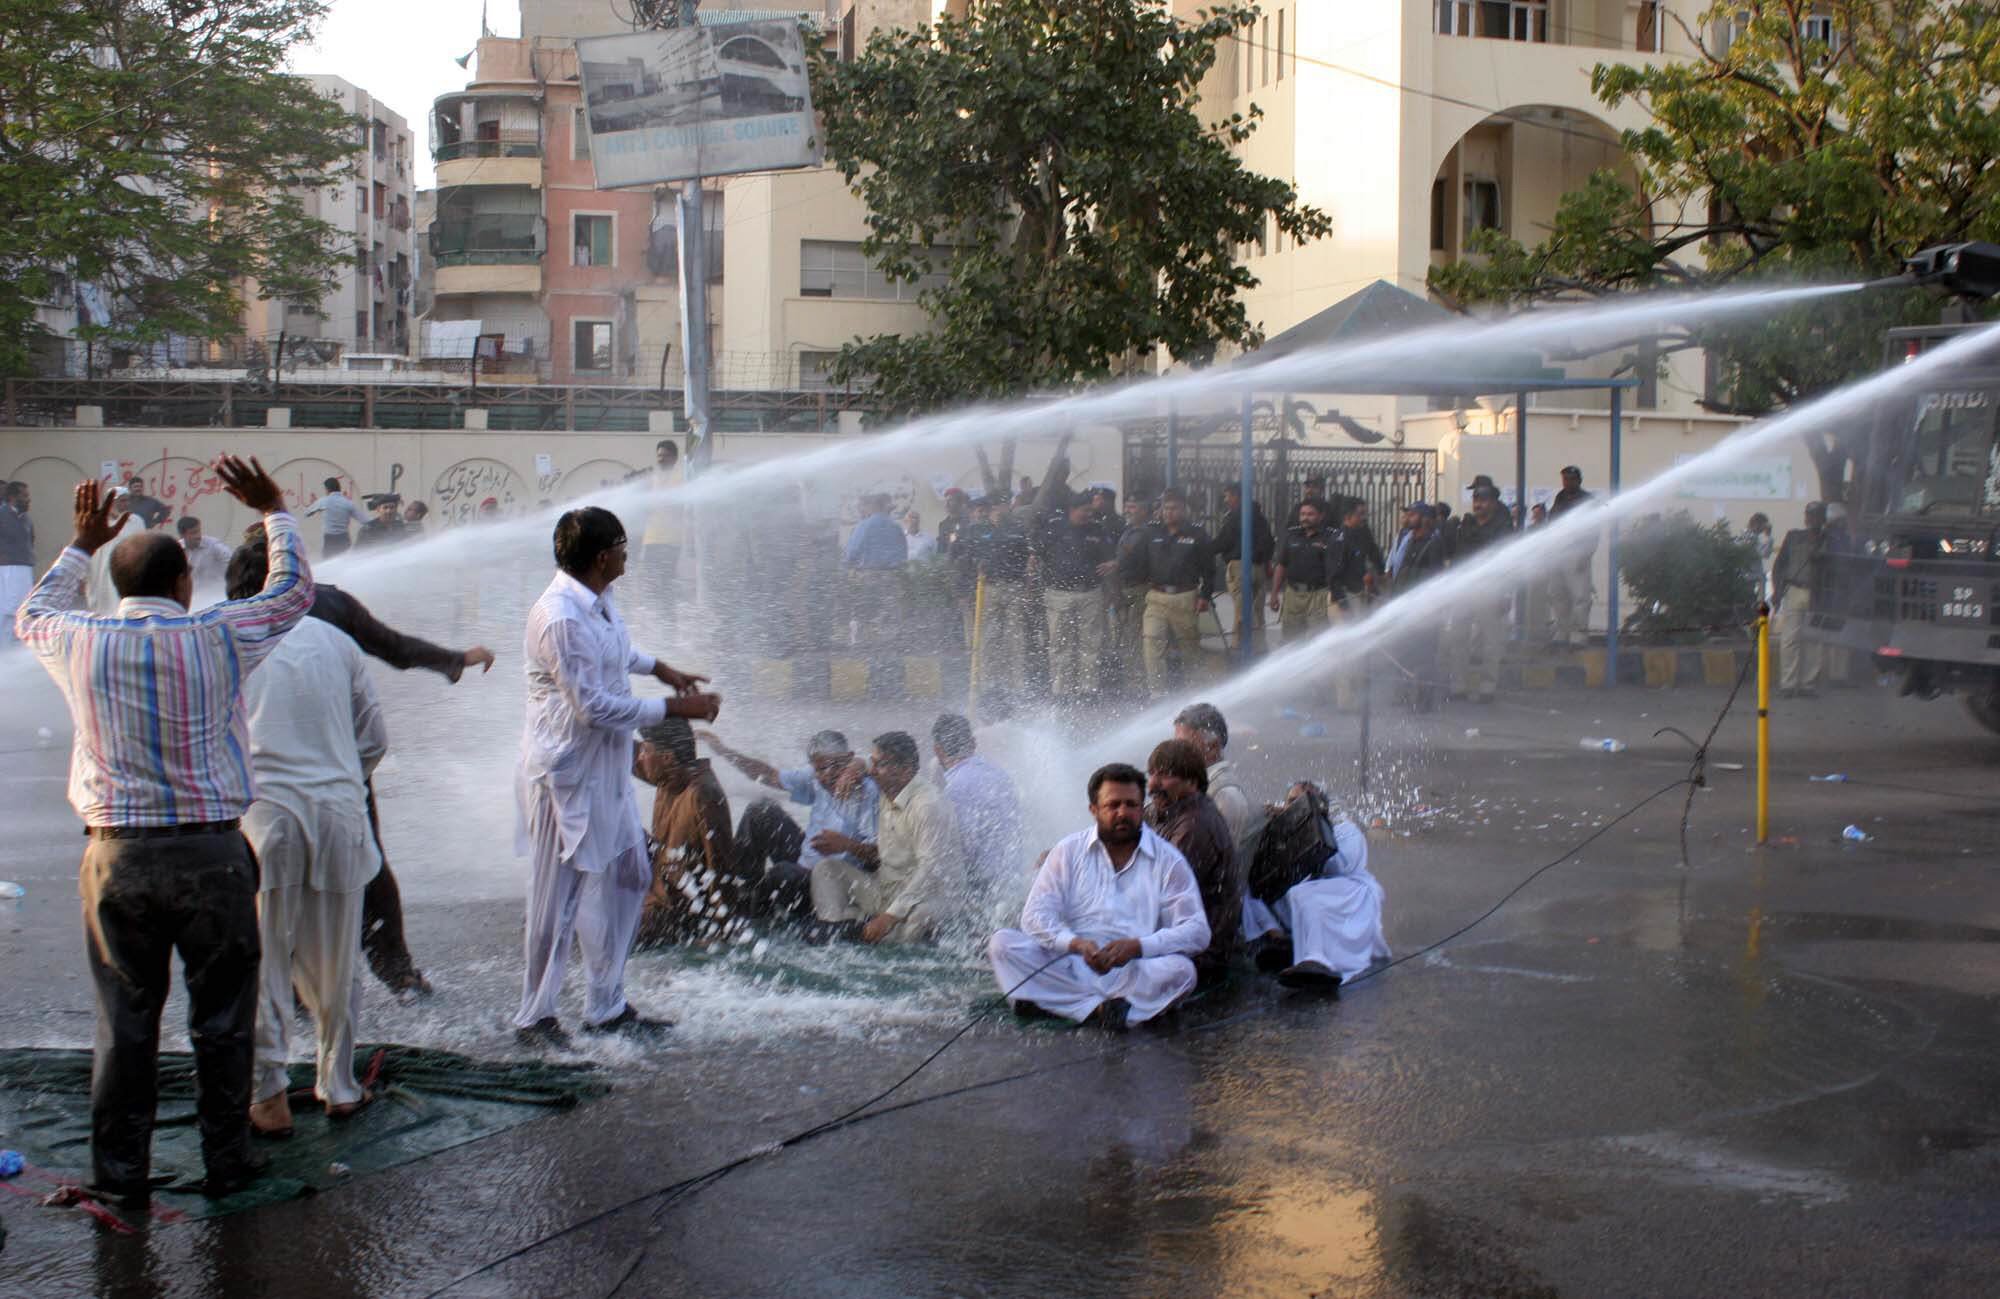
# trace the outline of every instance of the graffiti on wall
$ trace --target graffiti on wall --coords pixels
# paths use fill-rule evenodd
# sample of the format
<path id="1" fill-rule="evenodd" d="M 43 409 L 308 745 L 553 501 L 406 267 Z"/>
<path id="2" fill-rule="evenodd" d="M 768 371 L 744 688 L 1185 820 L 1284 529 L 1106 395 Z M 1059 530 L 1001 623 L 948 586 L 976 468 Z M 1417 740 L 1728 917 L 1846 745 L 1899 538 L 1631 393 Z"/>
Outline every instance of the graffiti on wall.
<path id="1" fill-rule="evenodd" d="M 475 518 L 484 502 L 492 500 L 501 515 L 513 515 L 530 503 L 525 485 L 512 468 L 497 460 L 479 457 L 459 461 L 448 467 L 437 478 L 431 494 L 434 511 L 440 523 L 448 526 L 468 522 Z"/>

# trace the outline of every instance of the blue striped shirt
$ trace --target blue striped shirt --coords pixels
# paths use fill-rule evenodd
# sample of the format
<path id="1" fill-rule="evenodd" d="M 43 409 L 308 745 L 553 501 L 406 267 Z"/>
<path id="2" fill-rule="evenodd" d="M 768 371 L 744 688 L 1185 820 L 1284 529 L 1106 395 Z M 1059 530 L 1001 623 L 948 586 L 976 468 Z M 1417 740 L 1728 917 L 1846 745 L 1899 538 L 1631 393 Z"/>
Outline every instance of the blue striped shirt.
<path id="1" fill-rule="evenodd" d="M 240 818 L 254 796 L 241 687 L 244 679 L 312 608 L 313 586 L 293 518 L 281 511 L 264 516 L 270 555 L 267 583 L 257 595 L 191 613 L 172 599 L 125 598 L 111 617 L 85 613 L 84 585 L 91 568 L 88 554 L 69 546 L 31 592 L 16 616 L 17 636 L 33 649 L 66 697 L 75 727 L 69 787 L 69 800 L 87 826 L 168 826 Z"/>

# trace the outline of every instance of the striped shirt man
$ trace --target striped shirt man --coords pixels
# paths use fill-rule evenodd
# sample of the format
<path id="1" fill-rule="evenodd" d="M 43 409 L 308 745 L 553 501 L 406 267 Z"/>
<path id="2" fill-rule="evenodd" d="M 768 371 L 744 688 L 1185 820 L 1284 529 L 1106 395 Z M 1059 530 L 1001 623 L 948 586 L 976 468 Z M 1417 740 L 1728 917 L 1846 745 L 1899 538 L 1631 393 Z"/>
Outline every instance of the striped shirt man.
<path id="1" fill-rule="evenodd" d="M 76 729 L 69 786 L 70 803 L 89 827 L 157 827 L 240 819 L 253 797 L 241 686 L 244 679 L 312 608 L 313 586 L 294 519 L 275 511 L 264 518 L 271 558 L 266 583 L 257 595 L 191 613 L 172 599 L 124 598 L 110 617 L 83 612 L 91 557 L 74 546 L 65 549 L 16 614 L 16 635 L 36 653 L 66 697 Z"/>

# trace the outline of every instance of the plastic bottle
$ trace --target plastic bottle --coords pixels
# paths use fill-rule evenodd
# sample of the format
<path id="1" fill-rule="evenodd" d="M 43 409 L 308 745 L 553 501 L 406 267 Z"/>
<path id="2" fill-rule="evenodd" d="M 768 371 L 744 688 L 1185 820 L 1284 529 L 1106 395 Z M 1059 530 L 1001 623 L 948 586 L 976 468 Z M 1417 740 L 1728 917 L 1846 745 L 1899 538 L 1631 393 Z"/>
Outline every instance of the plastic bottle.
<path id="1" fill-rule="evenodd" d="M 1579 741 L 1580 747 L 1587 749 L 1594 749 L 1609 753 L 1623 752 L 1627 747 L 1624 742 L 1614 738 L 1607 737 L 1603 738 L 1584 737 Z"/>
<path id="2" fill-rule="evenodd" d="M 1846 841 L 1854 843 L 1862 843 L 1870 841 L 1872 837 L 1857 825 L 1849 823 L 1842 832 L 1842 838 Z"/>
<path id="3" fill-rule="evenodd" d="M 0 899 L 18 899 L 24 897 L 26 891 L 21 885 L 12 882 L 0 881 Z"/>
<path id="4" fill-rule="evenodd" d="M 1850 777 L 1843 773 L 1830 773 L 1823 775 L 1811 775 L 1808 780 L 1817 783 L 1846 783 Z"/>

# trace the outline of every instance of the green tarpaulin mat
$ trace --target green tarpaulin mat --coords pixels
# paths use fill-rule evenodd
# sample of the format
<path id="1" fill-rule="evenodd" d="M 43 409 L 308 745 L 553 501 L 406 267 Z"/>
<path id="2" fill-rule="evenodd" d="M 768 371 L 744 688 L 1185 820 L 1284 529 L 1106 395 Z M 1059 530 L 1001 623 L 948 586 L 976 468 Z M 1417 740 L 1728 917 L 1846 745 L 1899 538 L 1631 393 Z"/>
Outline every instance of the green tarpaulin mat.
<path id="1" fill-rule="evenodd" d="M 153 1217 L 213 1217 L 313 1193 L 365 1174 L 406 1163 L 510 1128 L 554 1109 L 567 1108 L 608 1093 L 610 1087 L 592 1064 L 533 1061 L 491 1063 L 442 1051 L 395 1045 L 364 1045 L 356 1049 L 356 1073 L 365 1079 L 374 1071 L 376 1102 L 348 1121 L 331 1123 L 300 1090 L 310 1094 L 314 1067 L 309 1061 L 291 1064 L 295 1131 L 290 1140 L 254 1143 L 271 1161 L 270 1171 L 257 1183 L 233 1196 L 215 1199 L 169 1187 L 154 1194 Z M 89 1179 L 91 1055 L 87 1050 L 0 1049 L 0 1148 L 18 1150 L 29 1170 L 9 1183 L 14 1204 Z M 163 1054 L 152 1160 L 156 1177 L 171 1173 L 190 1183 L 203 1175 L 194 1110 L 194 1070 L 188 1054 Z M 142 1216 L 141 1211 L 119 1211 L 127 1220 Z"/>

